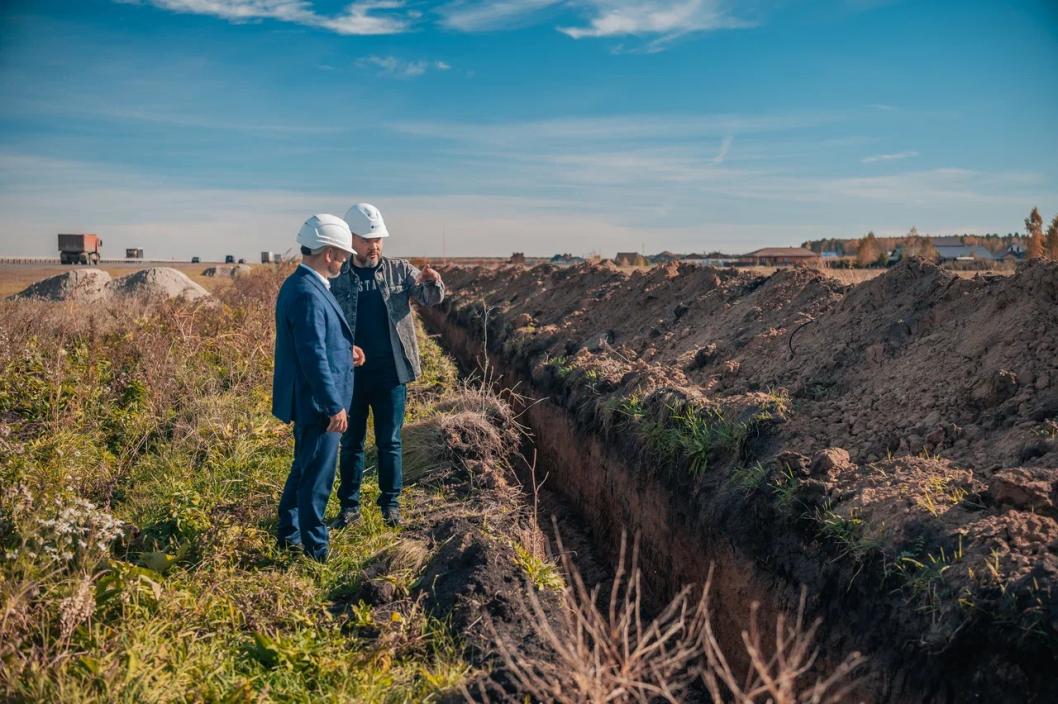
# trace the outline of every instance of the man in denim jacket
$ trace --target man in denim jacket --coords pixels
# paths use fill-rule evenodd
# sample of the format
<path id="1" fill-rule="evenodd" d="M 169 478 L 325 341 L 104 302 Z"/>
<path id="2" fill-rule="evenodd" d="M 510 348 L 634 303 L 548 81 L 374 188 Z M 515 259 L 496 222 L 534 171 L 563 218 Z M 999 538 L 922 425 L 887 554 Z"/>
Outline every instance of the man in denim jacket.
<path id="1" fill-rule="evenodd" d="M 369 203 L 359 203 L 350 208 L 345 217 L 353 234 L 354 256 L 331 282 L 331 289 L 353 330 L 355 343 L 364 350 L 366 362 L 356 369 L 353 397 L 346 431 L 341 439 L 339 498 L 342 512 L 332 527 L 343 528 L 359 521 L 361 485 L 365 466 L 365 441 L 369 409 L 373 415 L 376 444 L 378 449 L 379 503 L 385 524 L 396 527 L 400 523 L 399 498 L 402 487 L 402 458 L 401 429 L 403 424 L 407 384 L 419 376 L 421 372 L 414 322 L 410 304 L 412 298 L 423 305 L 436 305 L 444 299 L 444 285 L 438 273 L 427 265 L 422 272 L 405 260 L 382 257 L 383 241 L 389 234 L 379 210 Z"/>

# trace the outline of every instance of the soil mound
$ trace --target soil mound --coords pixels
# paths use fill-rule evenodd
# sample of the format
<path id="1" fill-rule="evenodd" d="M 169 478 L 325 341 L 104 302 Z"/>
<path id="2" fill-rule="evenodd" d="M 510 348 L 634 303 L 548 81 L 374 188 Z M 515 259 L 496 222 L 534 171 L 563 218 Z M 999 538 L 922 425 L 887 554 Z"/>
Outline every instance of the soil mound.
<path id="1" fill-rule="evenodd" d="M 107 288 L 114 295 L 144 297 L 154 299 L 175 299 L 196 300 L 210 295 L 206 289 L 194 282 L 183 273 L 175 269 L 164 267 L 156 267 L 139 271 L 111 282 Z"/>
<path id="2" fill-rule="evenodd" d="M 107 296 L 107 285 L 111 282 L 111 277 L 107 272 L 97 269 L 75 269 L 70 271 L 48 278 L 31 285 L 13 297 L 17 299 L 39 299 L 55 301 L 66 300 L 74 300 L 88 302 L 97 301 Z"/>
<path id="3" fill-rule="evenodd" d="M 453 294 L 444 304 L 444 325 L 458 326 L 462 340 L 483 341 L 513 381 L 531 381 L 533 396 L 547 396 L 565 409 L 580 431 L 602 439 L 643 476 L 672 492 L 673 515 L 686 518 L 688 532 L 720 533 L 776 583 L 805 584 L 821 598 L 819 613 L 836 626 L 834 643 L 853 643 L 875 655 L 872 687 L 894 702 L 933 691 L 939 700 L 961 700 L 972 691 L 993 701 L 1047 700 L 1058 691 L 1049 675 L 1058 664 L 1058 337 L 1058 262 L 1030 262 L 1011 276 L 959 277 L 930 263 L 911 260 L 859 286 L 845 286 L 809 268 L 786 270 L 767 277 L 739 271 L 669 265 L 629 274 L 592 266 L 503 271 L 451 269 L 444 274 Z"/>

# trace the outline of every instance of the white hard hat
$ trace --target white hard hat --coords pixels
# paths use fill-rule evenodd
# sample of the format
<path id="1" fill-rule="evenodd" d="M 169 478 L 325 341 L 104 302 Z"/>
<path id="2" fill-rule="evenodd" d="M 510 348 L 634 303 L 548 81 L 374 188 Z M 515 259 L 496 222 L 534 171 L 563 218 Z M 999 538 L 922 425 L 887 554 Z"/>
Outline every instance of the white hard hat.
<path id="1" fill-rule="evenodd" d="M 368 203 L 357 203 L 348 210 L 345 216 L 345 221 L 353 233 L 363 238 L 372 239 L 388 237 L 389 234 L 380 211 L 374 206 Z"/>
<path id="2" fill-rule="evenodd" d="M 349 253 L 353 253 L 351 232 L 346 222 L 342 219 L 336 216 L 328 214 L 319 214 L 311 217 L 303 224 L 297 236 L 297 243 L 312 250 L 327 246 L 333 246 Z"/>

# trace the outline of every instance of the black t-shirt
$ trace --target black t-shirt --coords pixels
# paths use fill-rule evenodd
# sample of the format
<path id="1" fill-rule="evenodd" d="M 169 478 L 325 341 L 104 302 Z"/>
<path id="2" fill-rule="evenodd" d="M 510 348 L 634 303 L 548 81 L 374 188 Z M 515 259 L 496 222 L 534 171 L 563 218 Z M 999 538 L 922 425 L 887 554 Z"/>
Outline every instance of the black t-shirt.
<path id="1" fill-rule="evenodd" d="M 359 280 L 355 329 L 355 343 L 363 349 L 366 357 L 365 365 L 357 369 L 358 373 L 370 374 L 377 381 L 397 381 L 397 376 L 390 334 L 390 323 L 386 306 L 375 276 L 379 266 L 363 268 L 354 265 L 352 268 Z"/>

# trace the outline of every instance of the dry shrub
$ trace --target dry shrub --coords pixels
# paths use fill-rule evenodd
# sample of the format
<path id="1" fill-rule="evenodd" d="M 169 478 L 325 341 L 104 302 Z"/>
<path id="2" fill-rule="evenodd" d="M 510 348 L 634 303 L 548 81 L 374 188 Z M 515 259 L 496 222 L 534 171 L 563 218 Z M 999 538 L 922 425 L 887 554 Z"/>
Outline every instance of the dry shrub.
<path id="1" fill-rule="evenodd" d="M 844 701 L 854 684 L 849 675 L 863 661 L 859 653 L 853 653 L 825 678 L 812 677 L 819 651 L 812 643 L 820 621 L 804 626 L 805 596 L 803 592 L 796 617 L 790 622 L 781 614 L 775 623 L 774 642 L 761 636 L 758 602 L 751 605 L 748 628 L 742 632 L 742 645 L 750 663 L 743 677 L 736 677 L 711 625 L 711 574 L 696 600 L 691 587 L 685 587 L 647 624 L 642 620 L 641 587 L 637 540 L 627 561 L 627 540 L 622 536 L 618 567 L 606 604 L 601 606 L 599 585 L 589 589 L 557 537 L 566 584 L 562 600 L 564 607 L 556 614 L 547 613 L 533 589 L 527 589 L 527 601 L 534 615 L 535 633 L 555 657 L 528 657 L 493 627 L 497 651 L 515 692 L 492 681 L 490 690 L 510 702 L 536 701 L 574 704 L 624 702 L 682 702 L 699 680 L 715 701 L 742 704 L 831 704 Z M 476 693 L 462 691 L 468 701 L 489 701 L 490 697 L 483 684 Z"/>

